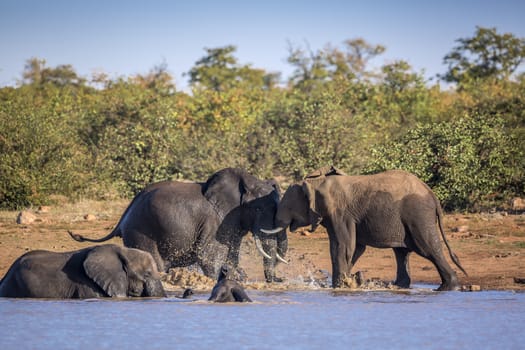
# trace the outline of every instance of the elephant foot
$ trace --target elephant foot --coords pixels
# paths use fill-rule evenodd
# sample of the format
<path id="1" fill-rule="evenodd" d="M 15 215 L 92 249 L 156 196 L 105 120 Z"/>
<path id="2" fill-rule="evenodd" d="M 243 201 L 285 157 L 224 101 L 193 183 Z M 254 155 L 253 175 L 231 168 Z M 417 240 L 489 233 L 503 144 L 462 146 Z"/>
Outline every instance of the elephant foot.
<path id="1" fill-rule="evenodd" d="M 396 280 L 392 283 L 396 286 L 400 288 L 407 289 L 411 288 L 410 287 L 410 283 L 411 283 L 410 279 L 406 280 Z"/>
<path id="2" fill-rule="evenodd" d="M 266 282 L 269 283 L 281 283 L 285 281 L 285 278 L 281 277 L 271 276 L 273 277 L 266 278 Z"/>
<path id="3" fill-rule="evenodd" d="M 408 271 L 404 271 L 402 270 L 397 272 L 396 280 L 392 283 L 396 286 L 400 288 L 406 289 L 410 288 L 411 280 L 410 275 L 409 277 Z"/>
<path id="4" fill-rule="evenodd" d="M 460 290 L 459 284 L 457 283 L 443 283 L 435 290 L 438 291 L 456 291 Z"/>

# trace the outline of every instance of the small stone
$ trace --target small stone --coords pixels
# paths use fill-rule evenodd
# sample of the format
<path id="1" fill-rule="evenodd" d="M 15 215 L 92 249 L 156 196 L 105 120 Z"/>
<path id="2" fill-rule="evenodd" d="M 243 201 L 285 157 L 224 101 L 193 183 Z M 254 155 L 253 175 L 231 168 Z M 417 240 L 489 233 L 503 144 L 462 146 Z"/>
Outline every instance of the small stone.
<path id="1" fill-rule="evenodd" d="M 521 210 L 525 210 L 525 199 L 518 197 L 516 197 L 511 200 L 511 209 L 515 211 Z"/>
<path id="2" fill-rule="evenodd" d="M 16 222 L 18 224 L 25 225 L 33 223 L 36 219 L 36 217 L 35 215 L 28 211 L 22 211 L 17 215 Z"/>
<path id="3" fill-rule="evenodd" d="M 458 226 L 453 229 L 454 232 L 463 233 L 468 231 L 469 230 L 469 226 L 465 225 L 460 225 L 462 226 Z"/>
<path id="4" fill-rule="evenodd" d="M 48 213 L 50 211 L 51 207 L 49 206 L 39 206 L 37 210 L 37 213 Z"/>
<path id="5" fill-rule="evenodd" d="M 474 285 L 464 285 L 461 287 L 461 291 L 468 292 L 470 292 L 481 291 L 481 287 L 480 285 L 476 285 L 472 284 Z"/>
<path id="6" fill-rule="evenodd" d="M 95 215 L 91 214 L 87 214 L 83 216 L 84 220 L 89 221 L 93 221 L 97 219 Z"/>

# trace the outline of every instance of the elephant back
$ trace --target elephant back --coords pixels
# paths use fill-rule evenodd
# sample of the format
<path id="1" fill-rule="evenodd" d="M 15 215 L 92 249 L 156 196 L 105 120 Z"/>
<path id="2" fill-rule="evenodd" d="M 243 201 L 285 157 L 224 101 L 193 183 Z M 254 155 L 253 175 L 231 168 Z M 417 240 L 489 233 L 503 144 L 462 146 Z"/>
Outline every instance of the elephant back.
<path id="1" fill-rule="evenodd" d="M 347 174 L 332 165 L 330 166 L 326 166 L 313 171 L 305 176 L 305 180 L 312 179 L 329 176 L 338 175 L 347 175 Z"/>

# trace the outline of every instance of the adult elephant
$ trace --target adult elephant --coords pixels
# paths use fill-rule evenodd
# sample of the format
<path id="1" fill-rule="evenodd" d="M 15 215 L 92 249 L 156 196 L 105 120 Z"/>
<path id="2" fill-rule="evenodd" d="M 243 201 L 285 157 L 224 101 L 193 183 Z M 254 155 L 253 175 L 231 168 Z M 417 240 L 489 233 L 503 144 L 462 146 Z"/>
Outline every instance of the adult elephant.
<path id="1" fill-rule="evenodd" d="M 265 230 L 269 233 L 288 227 L 293 231 L 300 227 L 311 225 L 313 230 L 320 224 L 326 228 L 329 236 L 330 250 L 332 266 L 332 287 L 340 287 L 350 273 L 353 266 L 368 246 L 379 248 L 393 248 L 397 264 L 397 276 L 394 284 L 407 289 L 411 283 L 408 269 L 409 252 L 414 252 L 431 261 L 437 269 L 441 278 L 441 284 L 437 290 L 453 290 L 459 288 L 456 274 L 447 262 L 442 251 L 440 238 L 436 228 L 436 221 L 453 262 L 466 274 L 459 261 L 448 245 L 442 226 L 442 211 L 438 200 L 429 187 L 415 176 L 404 171 L 394 170 L 372 175 L 348 176 L 334 167 L 327 167 L 318 170 L 307 176 L 303 182 L 289 186 L 280 203 L 275 222 L 276 230 Z"/>
<path id="2" fill-rule="evenodd" d="M 257 247 L 263 256 L 264 270 L 267 282 L 280 280 L 275 276 L 275 266 L 278 260 L 286 262 L 282 257 L 287 252 L 287 239 L 285 231 L 274 234 L 262 234 L 260 228 L 272 228 L 280 195 L 278 185 L 273 181 L 262 181 L 251 175 L 242 169 L 226 168 L 215 173 L 204 183 L 189 183 L 173 181 L 160 182 L 148 186 L 135 197 L 122 216 L 114 230 L 102 239 L 91 239 L 69 232 L 76 241 L 102 242 L 117 236 L 122 237 L 125 246 L 142 249 L 151 253 L 161 271 L 165 271 L 171 267 L 183 267 L 197 263 L 202 269 L 204 274 L 216 279 L 222 265 L 227 264 L 238 267 L 239 253 L 242 238 L 248 231 L 252 232 Z"/>
<path id="3" fill-rule="evenodd" d="M 0 297 L 27 298 L 89 298 L 112 297 L 162 297 L 167 296 L 162 286 L 156 264 L 150 254 L 141 250 L 128 248 L 109 244 L 91 247 L 76 251 L 59 253 L 41 250 L 31 251 L 18 258 L 10 268 L 0 283 Z"/>

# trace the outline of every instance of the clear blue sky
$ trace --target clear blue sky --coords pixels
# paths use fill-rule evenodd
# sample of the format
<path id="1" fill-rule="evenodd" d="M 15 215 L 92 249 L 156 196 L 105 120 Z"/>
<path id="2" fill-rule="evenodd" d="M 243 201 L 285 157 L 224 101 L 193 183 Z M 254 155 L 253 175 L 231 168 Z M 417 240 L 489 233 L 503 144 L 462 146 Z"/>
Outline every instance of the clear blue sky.
<path id="1" fill-rule="evenodd" d="M 381 65 L 400 59 L 408 61 L 417 72 L 424 70 L 426 77 L 432 77 L 439 73 L 445 73 L 446 68 L 442 63 L 443 57 L 456 45 L 455 39 L 473 36 L 476 26 L 496 27 L 499 33 L 509 32 L 521 38 L 525 37 L 525 0 L 458 0 L 420 1 L 286 0 L 275 1 L 223 0 L 150 0 L 146 1 L 76 0 L 0 0 L 0 86 L 13 85 L 20 79 L 26 60 L 32 57 L 45 59 L 48 67 L 70 63 L 79 74 L 88 78 L 96 71 L 103 71 L 114 77 L 146 73 L 156 65 L 166 63 L 179 89 L 187 85 L 187 77 L 183 77 L 205 53 L 204 49 L 232 45 L 237 47 L 236 56 L 241 64 L 247 64 L 273 72 L 281 72 L 283 80 L 288 77 L 292 68 L 286 61 L 288 54 L 288 42 L 298 45 L 308 44 L 312 50 L 322 49 L 327 43 L 339 47 L 344 40 L 360 37 L 372 44 L 382 44 L 388 49 L 374 64 Z"/>

